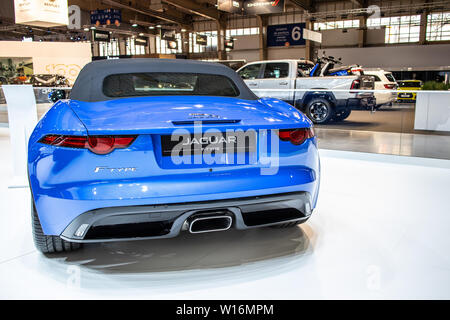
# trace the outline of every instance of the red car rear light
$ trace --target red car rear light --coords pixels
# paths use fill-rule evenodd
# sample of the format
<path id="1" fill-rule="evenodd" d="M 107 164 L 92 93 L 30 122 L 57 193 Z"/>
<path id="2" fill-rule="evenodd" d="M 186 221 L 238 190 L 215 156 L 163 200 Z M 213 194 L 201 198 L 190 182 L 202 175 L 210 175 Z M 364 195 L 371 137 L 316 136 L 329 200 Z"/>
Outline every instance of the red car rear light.
<path id="1" fill-rule="evenodd" d="M 63 147 L 76 148 L 88 149 L 96 154 L 107 154 L 111 152 L 116 149 L 126 148 L 130 146 L 137 136 L 134 135 L 130 136 L 80 136 L 58 135 L 46 135 L 38 141 L 42 143 L 55 146 Z"/>
<path id="2" fill-rule="evenodd" d="M 306 139 L 314 137 L 315 135 L 313 128 L 311 128 L 287 129 L 279 130 L 278 135 L 280 140 L 285 141 L 290 141 L 292 144 L 297 145 L 301 145 Z"/>
<path id="3" fill-rule="evenodd" d="M 359 89 L 360 87 L 360 80 L 354 80 L 351 85 L 351 88 L 349 89 Z"/>
<path id="4" fill-rule="evenodd" d="M 387 89 L 394 89 L 395 88 L 395 84 L 384 84 L 384 87 Z"/>

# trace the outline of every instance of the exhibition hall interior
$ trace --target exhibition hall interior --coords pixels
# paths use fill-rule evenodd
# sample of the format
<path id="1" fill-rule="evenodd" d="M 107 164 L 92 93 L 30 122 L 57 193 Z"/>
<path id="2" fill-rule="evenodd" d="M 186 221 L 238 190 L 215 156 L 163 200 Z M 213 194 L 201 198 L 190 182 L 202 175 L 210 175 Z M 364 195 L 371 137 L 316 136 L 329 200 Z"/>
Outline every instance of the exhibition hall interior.
<path id="1" fill-rule="evenodd" d="M 0 9 L 0 299 L 98 299 L 205 300 L 252 299 L 260 300 L 355 299 L 450 299 L 450 1 L 425 0 L 1 0 Z"/>

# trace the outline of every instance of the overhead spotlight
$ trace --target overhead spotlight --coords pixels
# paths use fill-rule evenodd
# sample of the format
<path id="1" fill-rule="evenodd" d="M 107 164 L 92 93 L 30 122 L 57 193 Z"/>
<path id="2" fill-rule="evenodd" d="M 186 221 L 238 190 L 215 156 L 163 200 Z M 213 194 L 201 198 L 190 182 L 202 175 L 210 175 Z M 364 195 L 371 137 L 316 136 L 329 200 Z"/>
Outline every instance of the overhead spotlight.
<path id="1" fill-rule="evenodd" d="M 155 26 L 150 26 L 147 28 L 151 29 L 155 29 Z"/>
<path id="2" fill-rule="evenodd" d="M 158 28 L 161 28 L 161 25 L 159 24 L 155 26 Z"/>
<path id="3" fill-rule="evenodd" d="M 139 36 L 144 36 L 144 33 L 139 33 Z"/>
<path id="4" fill-rule="evenodd" d="M 133 27 L 138 27 L 138 24 L 137 23 L 133 23 L 132 26 Z"/>
<path id="5" fill-rule="evenodd" d="M 84 28 L 85 33 L 86 32 L 89 31 L 89 28 Z"/>
<path id="6" fill-rule="evenodd" d="M 186 32 L 187 30 L 183 28 L 182 27 L 181 32 Z"/>
<path id="7" fill-rule="evenodd" d="M 97 27 L 94 26 L 90 27 L 91 30 L 95 30 L 96 28 Z"/>

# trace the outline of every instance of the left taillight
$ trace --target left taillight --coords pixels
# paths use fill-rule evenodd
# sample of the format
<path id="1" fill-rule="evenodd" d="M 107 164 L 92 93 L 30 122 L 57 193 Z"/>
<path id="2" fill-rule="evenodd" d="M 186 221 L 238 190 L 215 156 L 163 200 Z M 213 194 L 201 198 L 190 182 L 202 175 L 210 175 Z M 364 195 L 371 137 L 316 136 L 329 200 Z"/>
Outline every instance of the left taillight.
<path id="1" fill-rule="evenodd" d="M 283 141 L 289 141 L 293 144 L 295 145 L 299 145 L 301 144 L 307 139 L 314 137 L 315 135 L 314 131 L 312 127 L 308 128 L 290 129 L 285 129 L 279 130 L 278 135 L 280 140 Z"/>
<path id="2" fill-rule="evenodd" d="M 91 151 L 96 154 L 104 155 L 109 153 L 116 149 L 121 149 L 129 147 L 137 137 L 136 135 L 116 136 L 107 135 L 95 136 L 82 136 L 60 135 L 46 135 L 39 140 L 40 143 L 61 147 L 76 148 L 87 149 Z"/>

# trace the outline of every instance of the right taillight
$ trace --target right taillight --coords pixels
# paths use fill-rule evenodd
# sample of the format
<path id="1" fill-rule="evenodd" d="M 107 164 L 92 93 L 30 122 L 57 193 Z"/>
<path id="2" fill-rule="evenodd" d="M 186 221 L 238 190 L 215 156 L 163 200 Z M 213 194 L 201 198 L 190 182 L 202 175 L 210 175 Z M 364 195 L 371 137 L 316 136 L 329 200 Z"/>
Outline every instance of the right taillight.
<path id="1" fill-rule="evenodd" d="M 387 89 L 394 89 L 395 88 L 395 84 L 384 84 L 384 87 Z"/>
<path id="2" fill-rule="evenodd" d="M 315 133 L 312 127 L 308 128 L 290 129 L 285 129 L 279 130 L 278 135 L 280 140 L 285 141 L 289 141 L 293 144 L 295 145 L 299 145 L 301 144 L 307 139 L 314 137 Z"/>

